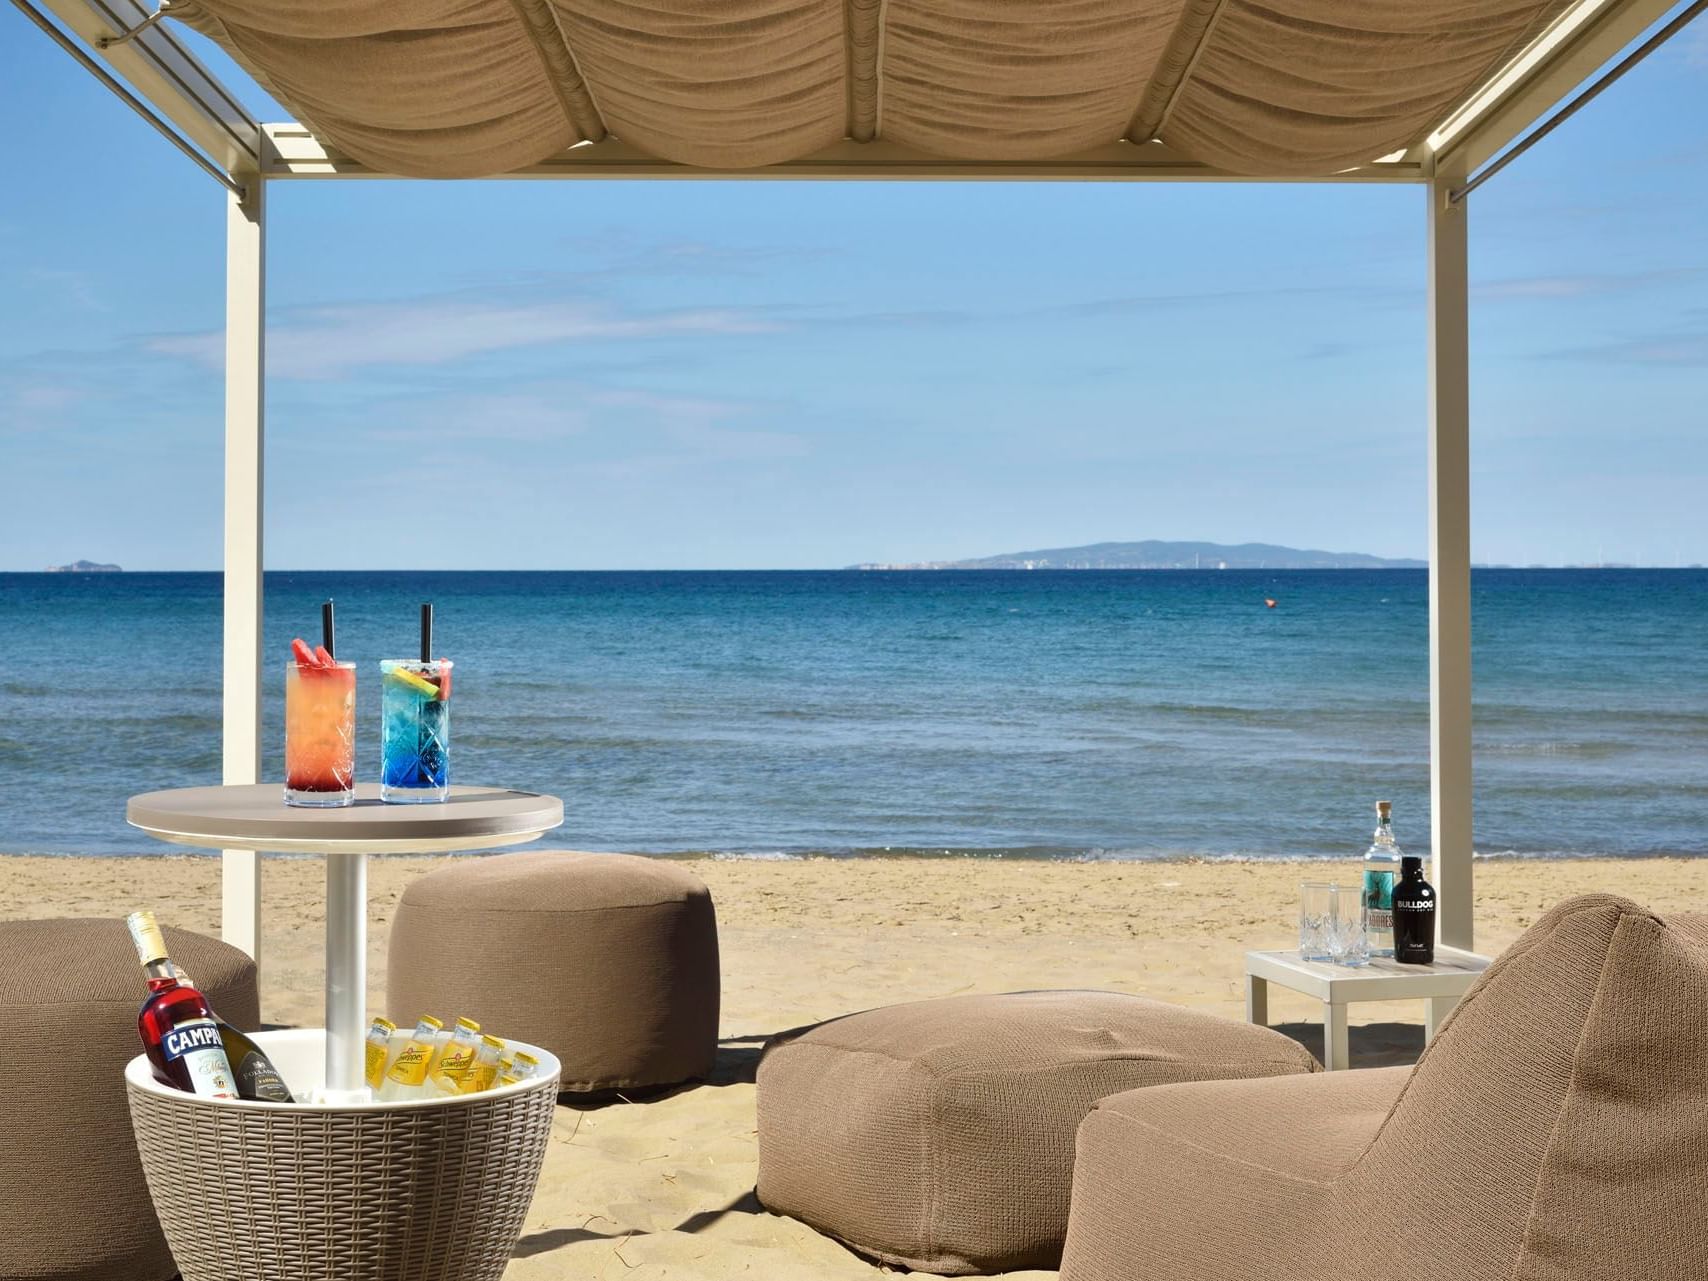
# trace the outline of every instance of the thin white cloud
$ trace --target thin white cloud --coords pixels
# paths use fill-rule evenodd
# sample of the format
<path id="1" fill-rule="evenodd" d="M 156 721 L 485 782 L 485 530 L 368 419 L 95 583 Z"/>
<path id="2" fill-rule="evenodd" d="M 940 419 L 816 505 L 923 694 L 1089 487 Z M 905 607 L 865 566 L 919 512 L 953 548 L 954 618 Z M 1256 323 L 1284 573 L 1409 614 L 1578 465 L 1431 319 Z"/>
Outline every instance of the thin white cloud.
<path id="1" fill-rule="evenodd" d="M 1482 282 L 1473 286 L 1473 297 L 1480 301 L 1553 300 L 1587 297 L 1629 292 L 1653 286 L 1680 282 L 1703 274 L 1701 268 L 1669 268 L 1625 273 L 1573 274 L 1516 278 Z"/>
<path id="2" fill-rule="evenodd" d="M 26 278 L 41 287 L 43 291 L 75 310 L 91 313 L 109 313 L 114 309 L 103 298 L 96 284 L 96 279 L 91 273 L 73 269 L 41 267 L 31 267 L 25 273 Z"/>
<path id="3" fill-rule="evenodd" d="M 587 301 L 501 302 L 458 297 L 304 309 L 269 327 L 266 358 L 269 376 L 298 380 L 339 379 L 365 367 L 392 365 L 439 365 L 493 352 L 568 342 L 765 333 L 775 331 L 776 323 L 756 314 L 733 309 L 679 309 L 649 313 L 625 312 Z M 143 343 L 150 352 L 187 358 L 217 369 L 223 364 L 223 333 L 210 332 L 150 338 Z"/>
<path id="4" fill-rule="evenodd" d="M 1699 25 L 1688 33 L 1685 42 L 1685 61 L 1688 66 L 1702 70 L 1708 70 L 1708 28 Z"/>
<path id="5" fill-rule="evenodd" d="M 1675 335 L 1661 335 L 1588 347 L 1558 350 L 1542 353 L 1547 358 L 1650 366 L 1699 367 L 1708 364 L 1708 333 L 1682 333 Z"/>
<path id="6" fill-rule="evenodd" d="M 741 402 L 695 397 L 684 397 L 635 389 L 620 388 L 592 391 L 588 398 L 594 404 L 606 407 L 637 410 L 665 418 L 709 421 L 736 415 L 747 411 L 751 407 Z"/>
<path id="7" fill-rule="evenodd" d="M 49 431 L 65 426 L 69 419 L 69 411 L 90 398 L 86 389 L 55 383 L 23 383 L 11 386 L 0 385 L 0 432 L 21 433 Z"/>
<path id="8" fill-rule="evenodd" d="M 21 410 L 37 412 L 62 410 L 87 398 L 87 392 L 79 388 L 62 385 L 29 385 L 19 390 L 13 398 L 14 405 Z"/>
<path id="9" fill-rule="evenodd" d="M 464 394 L 427 400 L 413 398 L 367 413 L 379 415 L 379 425 L 368 428 L 364 434 L 375 440 L 394 440 L 413 445 L 428 439 L 462 441 L 529 443 L 553 441 L 585 430 L 588 416 L 571 395 L 539 390 L 520 390 L 512 392 Z"/>

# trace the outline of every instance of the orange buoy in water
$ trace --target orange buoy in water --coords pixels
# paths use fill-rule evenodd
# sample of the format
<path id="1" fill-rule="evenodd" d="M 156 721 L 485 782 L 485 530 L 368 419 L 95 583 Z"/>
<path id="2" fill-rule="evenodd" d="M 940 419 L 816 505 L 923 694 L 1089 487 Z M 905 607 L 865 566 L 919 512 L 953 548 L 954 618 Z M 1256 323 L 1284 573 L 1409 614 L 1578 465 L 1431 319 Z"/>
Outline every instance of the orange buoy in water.
<path id="1" fill-rule="evenodd" d="M 1266 597 L 1264 602 L 1267 608 L 1274 609 L 1277 605 L 1276 599 Z"/>

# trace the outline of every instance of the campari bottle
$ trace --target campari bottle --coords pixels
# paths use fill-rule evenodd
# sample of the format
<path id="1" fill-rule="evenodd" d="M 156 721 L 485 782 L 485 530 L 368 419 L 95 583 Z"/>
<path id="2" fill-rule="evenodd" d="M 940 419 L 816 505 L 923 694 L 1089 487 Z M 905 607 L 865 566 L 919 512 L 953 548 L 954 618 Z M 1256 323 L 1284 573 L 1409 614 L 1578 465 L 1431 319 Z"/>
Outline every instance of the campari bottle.
<path id="1" fill-rule="evenodd" d="M 239 1099 L 237 1081 L 224 1046 L 219 1026 L 207 1001 L 199 991 L 181 981 L 168 956 L 160 927 L 151 911 L 133 912 L 126 921 L 145 972 L 150 993 L 139 1014 L 138 1025 L 143 1047 L 158 1082 L 208 1098 Z"/>

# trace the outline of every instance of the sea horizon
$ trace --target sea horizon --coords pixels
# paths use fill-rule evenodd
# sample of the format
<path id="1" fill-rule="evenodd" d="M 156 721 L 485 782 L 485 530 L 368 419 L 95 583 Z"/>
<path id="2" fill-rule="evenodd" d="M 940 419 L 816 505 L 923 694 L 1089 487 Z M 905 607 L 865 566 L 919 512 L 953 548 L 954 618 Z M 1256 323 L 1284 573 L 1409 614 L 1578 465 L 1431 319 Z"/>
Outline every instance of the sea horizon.
<path id="1" fill-rule="evenodd" d="M 1428 853 L 1427 570 L 837 570 L 267 571 L 264 776 L 280 776 L 279 686 L 290 636 L 317 629 L 319 601 L 338 599 L 341 654 L 358 659 L 358 778 L 376 774 L 378 658 L 410 652 L 419 600 L 436 601 L 442 650 L 459 664 L 452 737 L 452 779 L 549 791 L 565 799 L 566 822 L 549 844 L 684 857 L 904 857 L 1113 860 L 1354 858 L 1367 844 L 1374 800 L 1393 800 L 1401 846 Z M 1482 858 L 1700 856 L 1708 847 L 1696 815 L 1708 793 L 1695 766 L 1708 746 L 1708 664 L 1690 643 L 1708 620 L 1708 573 L 1697 569 L 1480 569 L 1474 577 L 1477 848 Z M 216 571 L 35 572 L 0 574 L 0 847 L 11 853 L 148 854 L 165 849 L 123 825 L 123 800 L 133 792 L 219 781 L 220 576 Z"/>
<path id="2" fill-rule="evenodd" d="M 1426 566 L 1275 567 L 1270 569 L 1220 568 L 1209 566 L 1142 566 L 1094 569 L 1059 566 L 987 568 L 922 564 L 864 564 L 829 566 L 667 567 L 519 568 L 472 568 L 402 569 L 375 567 L 336 569 L 267 568 L 266 575 L 341 574 L 817 574 L 832 573 L 871 574 L 925 573 L 1134 574 L 1306 573 L 1429 573 Z M 1615 562 L 1603 563 L 1537 563 L 1471 562 L 1472 572 L 1487 570 L 1645 572 L 1688 572 L 1708 570 L 1708 565 L 1697 563 L 1668 565 Z M 0 577 L 97 577 L 117 575 L 223 575 L 222 567 L 207 569 L 152 569 L 105 571 L 73 571 L 62 569 L 0 570 Z"/>

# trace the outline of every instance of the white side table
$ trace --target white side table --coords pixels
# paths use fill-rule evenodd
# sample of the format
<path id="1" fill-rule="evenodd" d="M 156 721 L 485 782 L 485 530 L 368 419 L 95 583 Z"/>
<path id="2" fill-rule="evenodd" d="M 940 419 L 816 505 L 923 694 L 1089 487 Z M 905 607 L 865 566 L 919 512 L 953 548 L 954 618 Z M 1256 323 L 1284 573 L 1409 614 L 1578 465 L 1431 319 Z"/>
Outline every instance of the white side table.
<path id="1" fill-rule="evenodd" d="M 1301 959 L 1297 951 L 1247 951 L 1246 958 L 1247 1021 L 1262 1025 L 1268 1024 L 1268 984 L 1275 983 L 1324 1002 L 1324 1067 L 1331 1072 L 1349 1067 L 1347 1006 L 1354 1002 L 1424 999 L 1427 1004 L 1425 1031 L 1426 1044 L 1460 999 L 1490 963 L 1490 959 L 1471 952 L 1438 946 L 1431 966 L 1404 965 L 1389 958 L 1373 958 L 1367 966 L 1352 968 Z"/>
<path id="2" fill-rule="evenodd" d="M 162 841 L 191 846 L 325 855 L 327 872 L 325 1085 L 321 1102 L 347 1102 L 366 1095 L 363 1077 L 366 990 L 367 854 L 464 851 L 526 843 L 563 823 L 563 807 L 557 798 L 518 791 L 454 785 L 443 803 L 392 805 L 382 803 L 376 783 L 358 784 L 354 805 L 340 808 L 295 808 L 284 805 L 281 785 L 275 783 L 177 789 L 137 795 L 127 802 L 127 822 Z"/>

